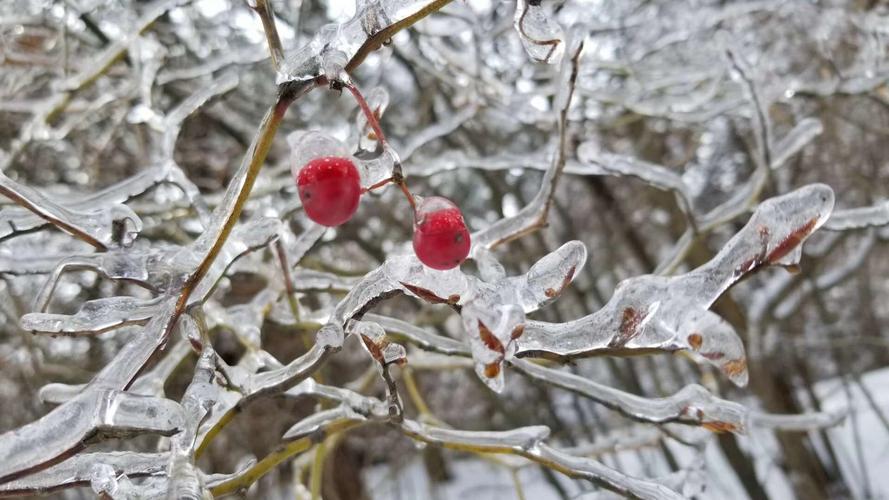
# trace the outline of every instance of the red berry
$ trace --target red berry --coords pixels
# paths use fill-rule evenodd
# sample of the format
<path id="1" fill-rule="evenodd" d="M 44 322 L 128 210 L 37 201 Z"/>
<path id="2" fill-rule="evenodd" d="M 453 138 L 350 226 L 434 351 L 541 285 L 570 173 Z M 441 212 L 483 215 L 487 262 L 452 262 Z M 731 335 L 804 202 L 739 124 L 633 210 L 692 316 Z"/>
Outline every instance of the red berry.
<path id="1" fill-rule="evenodd" d="M 310 160 L 297 174 L 297 185 L 300 199 L 307 216 L 316 223 L 331 227 L 341 225 L 350 219 L 357 209 L 361 192 L 359 173 L 353 162 L 347 158 L 329 156 Z"/>
<path id="2" fill-rule="evenodd" d="M 468 256 L 470 248 L 470 235 L 459 208 L 449 200 L 441 197 L 432 197 L 423 199 L 417 209 L 416 221 L 414 227 L 413 246 L 418 259 L 428 267 L 439 270 L 446 270 L 459 266 Z"/>

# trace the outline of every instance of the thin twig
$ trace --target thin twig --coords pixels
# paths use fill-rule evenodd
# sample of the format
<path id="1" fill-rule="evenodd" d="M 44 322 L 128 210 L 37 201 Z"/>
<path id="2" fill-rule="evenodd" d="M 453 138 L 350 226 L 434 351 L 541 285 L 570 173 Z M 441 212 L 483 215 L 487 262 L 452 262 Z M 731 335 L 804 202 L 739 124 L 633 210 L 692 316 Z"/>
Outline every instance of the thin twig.
<path id="1" fill-rule="evenodd" d="M 384 28 L 368 37 L 344 68 L 346 72 L 350 74 L 361 65 L 368 55 L 381 47 L 396 34 L 402 30 L 411 26 L 426 17 L 440 10 L 453 0 L 434 0 L 415 13 Z"/>
<path id="2" fill-rule="evenodd" d="M 566 94 L 557 118 L 559 141 L 557 150 L 552 162 L 546 172 L 540 189 L 530 203 L 521 209 L 515 216 L 501 220 L 472 236 L 473 248 L 485 247 L 490 249 L 530 233 L 545 226 L 554 193 L 568 158 L 568 148 L 567 117 L 574 93 L 579 69 L 580 58 L 584 44 L 582 39 L 577 42 L 576 48 L 567 63 L 570 65 L 566 86 L 563 90 Z"/>
<path id="3" fill-rule="evenodd" d="M 273 9 L 267 0 L 247 0 L 248 5 L 255 11 L 260 18 L 263 26 L 274 70 L 278 71 L 284 58 L 284 50 L 277 29 Z"/>
<path id="4" fill-rule="evenodd" d="M 286 295 L 293 316 L 296 323 L 300 323 L 300 312 L 292 277 L 291 268 L 287 261 L 287 254 L 280 239 L 276 239 L 274 247 L 283 275 Z"/>

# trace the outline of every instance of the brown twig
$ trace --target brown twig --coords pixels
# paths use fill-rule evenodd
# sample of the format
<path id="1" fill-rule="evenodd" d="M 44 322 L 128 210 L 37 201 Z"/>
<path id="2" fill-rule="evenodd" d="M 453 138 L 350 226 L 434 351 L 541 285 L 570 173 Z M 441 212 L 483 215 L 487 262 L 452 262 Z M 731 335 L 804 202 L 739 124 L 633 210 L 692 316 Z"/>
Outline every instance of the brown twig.
<path id="1" fill-rule="evenodd" d="M 345 71 L 350 74 L 361 65 L 368 55 L 381 47 L 396 34 L 400 31 L 412 25 L 449 4 L 453 0 L 434 0 L 420 10 L 413 14 L 384 28 L 368 37 L 345 67 Z"/>
<path id="2" fill-rule="evenodd" d="M 284 58 L 284 53 L 283 48 L 276 26 L 273 9 L 267 0 L 255 0 L 255 5 L 251 5 L 250 1 L 247 2 L 260 18 L 263 26 L 272 61 L 273 67 L 276 71 L 279 69 Z"/>

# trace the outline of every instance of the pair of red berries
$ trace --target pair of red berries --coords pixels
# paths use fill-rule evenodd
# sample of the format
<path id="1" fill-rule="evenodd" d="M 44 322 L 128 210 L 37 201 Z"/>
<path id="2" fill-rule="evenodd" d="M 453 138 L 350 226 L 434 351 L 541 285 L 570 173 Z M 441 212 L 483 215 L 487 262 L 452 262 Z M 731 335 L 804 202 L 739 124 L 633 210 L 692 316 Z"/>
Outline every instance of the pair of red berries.
<path id="1" fill-rule="evenodd" d="M 362 192 L 359 173 L 353 162 L 345 157 L 327 156 L 311 160 L 298 172 L 297 181 L 298 192 L 307 216 L 316 223 L 331 227 L 343 224 L 353 216 L 357 209 Z M 415 209 L 413 247 L 417 258 L 428 267 L 439 270 L 451 269 L 461 264 L 467 258 L 470 248 L 470 236 L 462 215 L 458 207 L 448 199 L 440 197 L 423 198 Z"/>

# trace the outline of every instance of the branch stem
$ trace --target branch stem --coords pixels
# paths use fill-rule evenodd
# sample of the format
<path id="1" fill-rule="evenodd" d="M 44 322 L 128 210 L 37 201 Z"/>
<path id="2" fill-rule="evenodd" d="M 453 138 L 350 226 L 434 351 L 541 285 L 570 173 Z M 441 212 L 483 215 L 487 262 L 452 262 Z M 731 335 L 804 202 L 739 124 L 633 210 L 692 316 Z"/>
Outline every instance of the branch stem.
<path id="1" fill-rule="evenodd" d="M 368 55 L 381 47 L 396 34 L 402 30 L 409 27 L 430 15 L 440 10 L 453 0 L 434 0 L 420 10 L 413 14 L 384 28 L 370 36 L 365 41 L 345 67 L 345 71 L 350 74 L 361 65 Z"/>
<path id="2" fill-rule="evenodd" d="M 284 53 L 282 44 L 277 29 L 274 17 L 274 13 L 267 0 L 255 0 L 255 6 L 251 6 L 260 18 L 262 22 L 274 70 L 278 71 L 284 58 Z"/>

